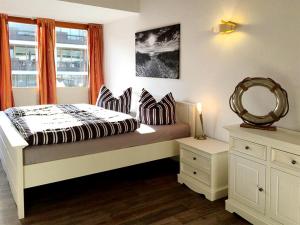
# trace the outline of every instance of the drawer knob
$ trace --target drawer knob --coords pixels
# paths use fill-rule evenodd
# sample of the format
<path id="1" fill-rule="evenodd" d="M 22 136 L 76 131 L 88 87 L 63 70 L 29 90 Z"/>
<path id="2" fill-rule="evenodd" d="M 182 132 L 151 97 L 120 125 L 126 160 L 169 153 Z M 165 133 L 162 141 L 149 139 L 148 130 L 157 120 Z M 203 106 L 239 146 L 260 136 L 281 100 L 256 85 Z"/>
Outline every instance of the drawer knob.
<path id="1" fill-rule="evenodd" d="M 192 173 L 195 175 L 198 173 L 195 171 Z"/>
<path id="2" fill-rule="evenodd" d="M 196 160 L 198 158 L 194 157 L 193 156 L 193 160 Z"/>
<path id="3" fill-rule="evenodd" d="M 294 165 L 298 162 L 295 160 L 293 160 L 290 162 Z"/>
<path id="4" fill-rule="evenodd" d="M 265 190 L 263 188 L 258 186 L 258 188 L 259 192 L 263 192 Z"/>
<path id="5" fill-rule="evenodd" d="M 251 148 L 249 146 L 245 146 L 245 149 L 248 150 Z"/>

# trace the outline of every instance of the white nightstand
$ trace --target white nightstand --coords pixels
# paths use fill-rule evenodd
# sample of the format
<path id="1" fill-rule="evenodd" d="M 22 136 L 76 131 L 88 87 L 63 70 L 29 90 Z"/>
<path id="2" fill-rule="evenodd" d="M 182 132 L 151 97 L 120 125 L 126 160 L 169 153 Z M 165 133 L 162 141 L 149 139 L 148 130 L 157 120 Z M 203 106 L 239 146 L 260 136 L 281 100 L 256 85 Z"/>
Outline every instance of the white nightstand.
<path id="1" fill-rule="evenodd" d="M 180 172 L 178 175 L 178 182 L 187 186 L 194 191 L 198 193 L 204 194 L 208 200 L 213 201 L 220 198 L 226 197 L 228 193 L 228 159 L 227 155 L 229 147 L 227 143 L 223 142 L 213 139 L 209 138 L 205 140 L 197 140 L 192 137 L 188 137 L 190 138 L 177 139 L 177 141 L 180 145 Z"/>

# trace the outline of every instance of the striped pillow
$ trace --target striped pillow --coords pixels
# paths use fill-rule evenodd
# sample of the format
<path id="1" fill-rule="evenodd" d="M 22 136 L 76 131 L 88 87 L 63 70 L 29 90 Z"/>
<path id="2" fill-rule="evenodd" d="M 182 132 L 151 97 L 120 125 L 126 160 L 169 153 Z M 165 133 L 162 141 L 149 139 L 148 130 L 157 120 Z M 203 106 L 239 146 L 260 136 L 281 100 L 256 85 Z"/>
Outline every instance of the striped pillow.
<path id="1" fill-rule="evenodd" d="M 110 90 L 103 85 L 100 90 L 96 104 L 98 106 L 106 109 L 124 113 L 128 114 L 130 113 L 131 101 L 132 88 L 131 87 L 125 90 L 123 94 L 117 98 L 115 98 Z"/>
<path id="2" fill-rule="evenodd" d="M 164 97 L 158 102 L 157 103 L 155 99 L 154 98 L 149 92 L 144 89 L 143 89 L 140 97 L 139 114 L 139 118 L 140 122 L 145 124 L 152 125 L 167 125 L 174 124 L 176 123 L 175 106 L 176 104 L 171 92 Z"/>

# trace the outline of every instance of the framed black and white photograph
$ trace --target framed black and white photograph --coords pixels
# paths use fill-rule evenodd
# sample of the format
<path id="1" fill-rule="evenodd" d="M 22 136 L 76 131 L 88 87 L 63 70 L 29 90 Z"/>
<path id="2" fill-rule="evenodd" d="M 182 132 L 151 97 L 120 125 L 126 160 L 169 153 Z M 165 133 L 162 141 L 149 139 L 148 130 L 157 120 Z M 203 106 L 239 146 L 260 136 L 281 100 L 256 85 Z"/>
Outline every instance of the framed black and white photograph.
<path id="1" fill-rule="evenodd" d="M 141 77 L 149 77 L 162 78 L 179 79 L 180 63 L 180 23 L 175 25 L 169 26 L 145 31 L 136 33 L 135 37 L 136 53 L 136 76 Z"/>

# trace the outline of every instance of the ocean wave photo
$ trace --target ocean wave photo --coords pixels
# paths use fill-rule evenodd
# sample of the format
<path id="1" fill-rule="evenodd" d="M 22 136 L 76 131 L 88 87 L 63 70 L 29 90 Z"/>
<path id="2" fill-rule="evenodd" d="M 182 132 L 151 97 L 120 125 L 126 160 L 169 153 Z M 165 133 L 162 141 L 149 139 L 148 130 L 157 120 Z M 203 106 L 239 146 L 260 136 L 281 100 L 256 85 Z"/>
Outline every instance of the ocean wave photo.
<path id="1" fill-rule="evenodd" d="M 136 33 L 136 76 L 143 77 L 153 77 L 162 78 L 179 79 L 179 70 L 180 48 L 180 24 L 174 25 Z"/>

